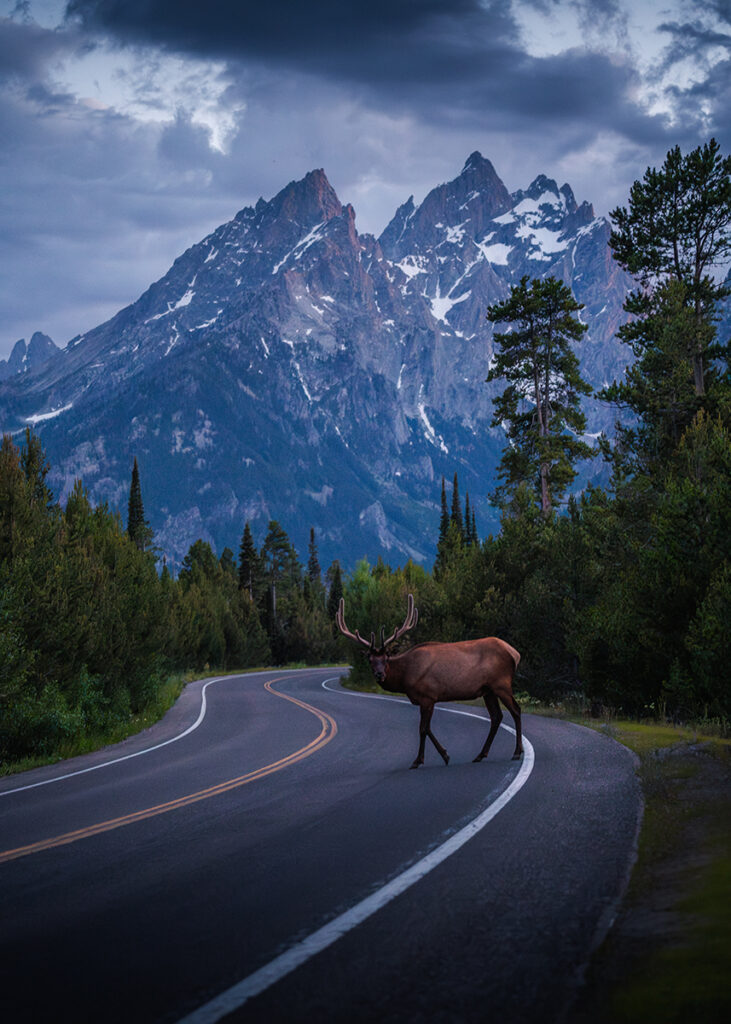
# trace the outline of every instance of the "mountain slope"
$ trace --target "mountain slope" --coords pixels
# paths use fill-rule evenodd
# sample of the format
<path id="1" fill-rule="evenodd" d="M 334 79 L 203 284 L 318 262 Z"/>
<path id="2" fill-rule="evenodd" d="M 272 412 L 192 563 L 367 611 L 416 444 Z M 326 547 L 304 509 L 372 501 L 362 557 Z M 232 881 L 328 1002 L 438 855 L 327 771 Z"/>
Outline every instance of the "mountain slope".
<path id="1" fill-rule="evenodd" d="M 484 530 L 497 525 L 486 501 L 503 441 L 502 431 L 491 427 L 491 392 L 484 382 L 492 352 L 492 326 L 485 319 L 486 306 L 505 297 L 523 274 L 562 276 L 574 289 L 591 327 L 580 353 L 586 373 L 598 386 L 621 370 L 626 354 L 611 337 L 620 321 L 627 282 L 607 250 L 608 226 L 586 203 L 578 207 L 569 187 L 540 176 L 524 191 L 509 194 L 490 163 L 475 152 L 454 181 L 434 188 L 419 206 L 404 203 L 379 239 L 357 233 L 353 208 L 342 205 L 321 169 L 289 184 L 270 201 L 260 200 L 181 255 L 163 278 L 109 321 L 77 339 L 38 368 L 0 385 L 2 428 L 16 430 L 32 422 L 41 433 L 53 466 L 52 486 L 63 495 L 80 475 L 94 499 L 124 509 L 133 456 L 139 460 L 146 511 L 160 545 L 177 564 L 196 537 L 235 547 L 248 517 L 261 534 L 269 517 L 279 519 L 303 552 L 310 524 L 317 527 L 322 560 L 339 557 L 349 564 L 362 555 L 423 560 L 433 556 L 438 518 L 439 479 L 458 471 Z M 606 411 L 596 409 L 591 430 L 598 430 Z"/>

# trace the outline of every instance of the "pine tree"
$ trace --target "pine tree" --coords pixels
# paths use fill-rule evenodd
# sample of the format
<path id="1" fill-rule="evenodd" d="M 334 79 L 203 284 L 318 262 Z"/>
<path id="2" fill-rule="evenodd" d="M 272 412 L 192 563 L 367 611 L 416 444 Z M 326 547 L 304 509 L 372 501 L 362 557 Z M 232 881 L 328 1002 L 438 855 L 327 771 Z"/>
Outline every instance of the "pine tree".
<path id="1" fill-rule="evenodd" d="M 435 579 L 440 580 L 444 577 L 445 572 L 458 561 L 466 543 L 466 535 L 459 495 L 458 475 L 455 471 L 453 482 L 453 487 L 451 511 L 447 516 L 447 503 L 445 490 L 444 479 L 442 479 L 442 520 L 440 526 L 440 533 L 434 565 L 434 573 Z"/>
<path id="2" fill-rule="evenodd" d="M 464 537 L 464 527 L 460 502 L 457 471 L 455 471 L 453 483 L 452 504 L 451 508 L 450 523 L 454 524 L 460 536 Z"/>
<path id="3" fill-rule="evenodd" d="M 46 479 L 50 466 L 42 446 L 40 438 L 26 427 L 25 440 L 21 453 L 20 463 L 29 489 L 29 500 L 34 504 L 49 509 L 53 503 L 53 495 L 46 483 Z"/>
<path id="4" fill-rule="evenodd" d="M 223 571 L 229 575 L 235 578 L 237 577 L 237 570 L 233 552 L 227 545 L 223 551 L 219 560 L 219 563 Z"/>
<path id="5" fill-rule="evenodd" d="M 295 550 L 290 542 L 286 532 L 277 521 L 271 520 L 260 555 L 266 587 L 263 621 L 269 637 L 273 656 L 278 663 L 287 660 L 287 627 L 295 608 L 297 597 L 300 593 L 302 570 Z"/>
<path id="6" fill-rule="evenodd" d="M 20 454 L 10 434 L 4 434 L 0 448 L 0 563 L 13 558 L 16 552 L 19 525 L 22 520 L 26 499 L 23 473 L 20 462 Z"/>
<path id="7" fill-rule="evenodd" d="M 337 631 L 335 624 L 335 617 L 338 610 L 340 600 L 344 594 L 341 568 L 338 560 L 335 560 L 328 570 L 326 575 L 328 583 L 327 616 L 333 625 L 333 633 Z"/>
<path id="8" fill-rule="evenodd" d="M 441 488 L 441 511 L 438 544 L 443 543 L 446 539 L 449 522 L 449 517 L 446 493 L 445 479 L 442 475 Z"/>
<path id="9" fill-rule="evenodd" d="M 631 188 L 628 208 L 619 207 L 610 213 L 614 225 L 609 244 L 618 263 L 638 279 L 640 287 L 629 295 L 625 307 L 633 316 L 620 332 L 620 337 L 632 345 L 637 356 L 657 343 L 654 330 L 646 331 L 645 320 L 657 316 L 656 290 L 672 280 L 683 285 L 682 301 L 691 314 L 693 328 L 686 354 L 690 367 L 696 396 L 701 399 L 706 393 L 709 375 L 714 379 L 717 374 L 711 359 L 721 356 L 728 360 L 728 346 L 714 347 L 712 322 L 715 307 L 719 299 L 729 294 L 729 289 L 716 283 L 711 275 L 713 267 L 725 264 L 731 252 L 731 157 L 722 158 L 717 140 L 713 139 L 684 157 L 678 146 L 668 152 L 662 169 L 648 168 L 642 181 L 635 181 Z"/>
<path id="10" fill-rule="evenodd" d="M 469 494 L 467 491 L 465 499 L 464 524 L 464 530 L 463 532 L 465 544 L 469 546 L 472 544 L 471 521 L 471 514 L 469 498 Z"/>
<path id="11" fill-rule="evenodd" d="M 301 569 L 296 552 L 292 545 L 286 532 L 275 519 L 269 522 L 268 531 L 261 550 L 261 559 L 268 583 L 279 583 L 287 586 L 298 585 L 301 577 Z"/>
<path id="12" fill-rule="evenodd" d="M 637 359 L 626 369 L 624 381 L 615 381 L 597 394 L 599 398 L 631 411 L 633 423 L 630 427 L 618 422 L 613 447 L 603 438 L 601 444 L 604 455 L 620 473 L 650 472 L 664 465 L 705 399 L 696 395 L 693 370 L 693 350 L 698 338 L 698 331 L 693 310 L 686 304 L 684 283 L 672 280 L 655 289 L 651 311 L 643 295 L 639 316 L 620 328 L 619 336 L 626 340 L 631 337 L 631 345 Z M 629 298 L 624 307 L 631 312 L 637 308 L 637 303 Z M 713 332 L 713 325 L 705 324 L 709 337 Z"/>
<path id="13" fill-rule="evenodd" d="M 135 456 L 133 465 L 128 506 L 128 512 L 127 533 L 140 551 L 149 550 L 153 534 L 148 522 L 145 518 L 137 460 Z"/>
<path id="14" fill-rule="evenodd" d="M 471 529 L 472 543 L 476 545 L 479 544 L 479 537 L 477 531 L 475 513 L 474 506 L 471 513 Z"/>
<path id="15" fill-rule="evenodd" d="M 248 519 L 245 524 L 239 552 L 238 584 L 240 590 L 246 590 L 252 600 L 257 601 L 259 597 L 261 577 L 261 566 L 260 559 L 254 544 L 250 524 Z"/>
<path id="16" fill-rule="evenodd" d="M 588 328 L 574 317 L 583 307 L 576 302 L 568 287 L 554 277 L 530 281 L 525 275 L 506 301 L 489 306 L 487 316 L 490 321 L 511 324 L 511 330 L 493 336 L 498 348 L 486 381 L 504 379 L 508 386 L 494 401 L 493 426 L 507 424 L 508 445 L 503 451 L 499 473 L 502 483 L 494 495 L 498 498 L 514 492 L 524 481 L 536 490 L 544 517 L 549 516 L 553 507 L 575 476 L 574 464 L 577 459 L 590 457 L 595 452 L 579 438 L 585 429 L 585 418 L 580 407 L 580 395 L 591 394 L 591 387 L 581 378 L 578 360 L 570 345 L 580 339 Z"/>
<path id="17" fill-rule="evenodd" d="M 321 585 L 321 570 L 319 562 L 314 527 L 311 527 L 310 531 L 309 550 L 309 555 L 307 569 L 307 575 L 312 585 L 316 588 Z"/>

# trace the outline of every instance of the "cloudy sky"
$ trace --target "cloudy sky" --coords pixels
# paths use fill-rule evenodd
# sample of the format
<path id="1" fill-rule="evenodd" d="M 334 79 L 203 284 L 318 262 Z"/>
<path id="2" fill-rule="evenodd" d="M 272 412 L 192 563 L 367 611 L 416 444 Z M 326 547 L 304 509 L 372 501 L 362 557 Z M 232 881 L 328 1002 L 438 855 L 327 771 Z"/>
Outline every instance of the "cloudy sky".
<path id="1" fill-rule="evenodd" d="M 599 214 L 626 202 L 629 185 L 677 143 L 685 152 L 715 135 L 726 154 L 731 146 L 731 0 L 224 0 L 0 0 L 0 357 L 7 356 L 15 340 L 42 329 L 59 344 L 105 320 L 164 273 L 179 253 L 240 210 L 316 167 L 323 167 L 342 201 L 354 204 L 359 230 L 379 233 L 409 193 L 419 201 L 432 186 L 455 176 L 475 148 L 491 159 L 510 191 L 525 186 L 540 172 L 572 185 L 578 200 L 589 199 Z"/>

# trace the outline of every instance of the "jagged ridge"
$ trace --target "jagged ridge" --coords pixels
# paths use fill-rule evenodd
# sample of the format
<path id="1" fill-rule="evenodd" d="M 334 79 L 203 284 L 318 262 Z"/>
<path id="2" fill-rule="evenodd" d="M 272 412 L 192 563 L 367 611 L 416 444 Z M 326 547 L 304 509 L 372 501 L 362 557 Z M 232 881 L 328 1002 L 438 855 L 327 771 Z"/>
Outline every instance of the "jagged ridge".
<path id="1" fill-rule="evenodd" d="M 360 555 L 431 559 L 438 514 L 439 477 L 458 470 L 484 529 L 495 525 L 486 503 L 503 438 L 491 426 L 491 394 L 484 381 L 492 354 L 492 329 L 485 319 L 487 305 L 505 297 L 522 274 L 559 276 L 570 283 L 592 327 L 580 351 L 585 370 L 597 385 L 617 373 L 624 355 L 612 337 L 621 320 L 627 280 L 612 261 L 607 245 L 609 227 L 586 202 L 578 206 L 570 188 L 541 175 L 525 190 L 510 194 L 487 159 L 473 152 L 457 179 L 434 188 L 417 207 L 411 199 L 401 206 L 379 239 L 357 233 L 353 208 L 341 203 L 321 169 L 289 184 L 272 199 L 247 208 L 181 255 L 164 277 L 109 322 L 76 339 L 40 367 L 0 386 L 3 429 L 14 429 L 33 421 L 42 432 L 53 464 L 53 486 L 64 494 L 80 474 L 95 499 L 123 508 L 134 454 L 139 461 L 148 513 L 161 546 L 177 561 L 198 536 L 234 547 L 248 517 L 260 531 L 269 516 L 281 520 L 303 551 L 310 523 L 317 526 L 323 558 L 340 557 L 350 564 Z"/>

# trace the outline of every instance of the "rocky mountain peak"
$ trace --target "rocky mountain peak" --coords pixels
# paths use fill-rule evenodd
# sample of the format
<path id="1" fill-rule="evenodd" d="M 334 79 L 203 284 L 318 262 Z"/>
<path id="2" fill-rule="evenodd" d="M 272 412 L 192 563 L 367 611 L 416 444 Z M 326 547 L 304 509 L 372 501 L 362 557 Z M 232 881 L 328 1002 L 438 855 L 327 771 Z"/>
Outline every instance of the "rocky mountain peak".
<path id="1" fill-rule="evenodd" d="M 458 178 L 467 179 L 471 185 L 483 188 L 504 188 L 503 184 L 489 159 L 484 157 L 476 150 L 468 158 Z"/>
<path id="2" fill-rule="evenodd" d="M 46 361 L 51 356 L 59 351 L 58 347 L 49 336 L 36 330 L 31 337 L 27 351 L 27 359 L 30 365 L 34 366 Z"/>
<path id="3" fill-rule="evenodd" d="M 266 205 L 269 215 L 273 219 L 286 219 L 306 227 L 310 227 L 342 215 L 343 207 L 322 169 L 317 169 L 307 173 L 303 179 L 291 182 L 283 189 Z"/>
<path id="4" fill-rule="evenodd" d="M 400 206 L 380 237 L 380 244 L 385 252 L 395 252 L 402 237 L 408 223 L 415 211 L 414 197 L 411 195 L 406 202 Z"/>
<path id="5" fill-rule="evenodd" d="M 21 339 L 16 342 L 7 361 L 0 359 L 0 380 L 4 380 L 19 373 L 31 372 L 45 364 L 52 356 L 60 351 L 58 347 L 49 336 L 37 331 L 32 336 L 27 345 L 25 339 Z"/>
<path id="6" fill-rule="evenodd" d="M 510 209 L 512 202 L 510 194 L 489 161 L 476 150 L 468 159 L 458 177 L 431 190 L 420 205 L 414 209 L 413 196 L 402 205 L 379 239 L 385 255 L 392 259 L 401 259 L 408 254 L 434 248 L 444 241 L 445 231 L 451 239 L 455 231 L 476 238 L 483 234 L 491 220 Z"/>
<path id="7" fill-rule="evenodd" d="M 522 195 L 532 198 L 537 199 L 549 193 L 560 199 L 561 195 L 557 183 L 554 179 L 549 178 L 542 174 L 537 176 Z"/>

